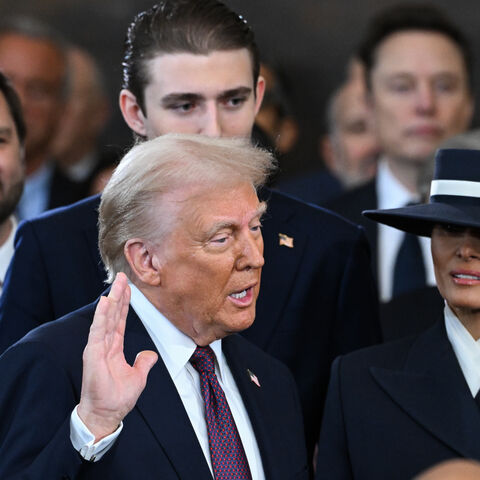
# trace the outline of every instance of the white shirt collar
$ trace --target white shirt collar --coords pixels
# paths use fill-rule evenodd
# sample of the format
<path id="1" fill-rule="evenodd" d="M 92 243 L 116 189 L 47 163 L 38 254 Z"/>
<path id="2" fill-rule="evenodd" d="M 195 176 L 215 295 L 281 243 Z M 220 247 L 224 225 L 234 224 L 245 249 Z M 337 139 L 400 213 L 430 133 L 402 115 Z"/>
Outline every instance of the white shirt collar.
<path id="1" fill-rule="evenodd" d="M 403 207 L 410 202 L 417 202 L 418 198 L 414 196 L 411 192 L 398 181 L 390 169 L 385 159 L 384 158 L 379 161 L 376 183 L 378 202 L 378 209 L 386 209 Z"/>
<path id="2" fill-rule="evenodd" d="M 17 227 L 17 221 L 14 215 L 11 215 L 9 218 L 12 227 L 9 235 L 4 244 L 0 246 L 0 281 L 3 283 L 9 264 L 14 252 L 14 239 Z M 0 290 L 1 293 L 1 287 Z"/>
<path id="3" fill-rule="evenodd" d="M 134 284 L 129 283 L 131 290 L 131 297 L 130 304 L 137 314 L 148 332 L 161 356 L 172 379 L 176 378 L 184 367 L 186 367 L 197 346 L 193 340 L 182 332 L 169 321 L 143 294 Z M 219 375 L 224 379 L 225 359 L 222 350 L 221 340 L 217 340 L 209 344 L 215 354 Z"/>
<path id="4" fill-rule="evenodd" d="M 447 335 L 458 361 L 466 381 L 471 392 L 475 397 L 480 388 L 480 339 L 476 341 L 475 340 L 447 304 L 445 304 L 444 315 Z"/>

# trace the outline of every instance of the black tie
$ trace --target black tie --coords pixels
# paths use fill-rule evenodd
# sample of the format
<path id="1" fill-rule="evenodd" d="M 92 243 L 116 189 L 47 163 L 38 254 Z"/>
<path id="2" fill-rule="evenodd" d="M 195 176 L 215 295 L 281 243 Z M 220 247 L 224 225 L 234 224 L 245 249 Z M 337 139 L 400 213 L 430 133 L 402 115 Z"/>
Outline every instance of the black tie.
<path id="1" fill-rule="evenodd" d="M 405 233 L 404 237 L 398 252 L 394 267 L 392 298 L 406 292 L 426 286 L 426 278 L 425 267 L 419 239 L 417 236 L 410 233 Z"/>

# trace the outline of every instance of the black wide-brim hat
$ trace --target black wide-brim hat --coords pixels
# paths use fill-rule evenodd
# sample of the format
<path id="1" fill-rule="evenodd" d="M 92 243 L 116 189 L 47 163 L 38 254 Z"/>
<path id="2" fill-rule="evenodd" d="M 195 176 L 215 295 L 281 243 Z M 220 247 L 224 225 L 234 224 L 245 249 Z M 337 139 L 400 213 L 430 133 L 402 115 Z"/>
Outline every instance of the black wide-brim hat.
<path id="1" fill-rule="evenodd" d="M 480 229 L 480 150 L 454 149 L 441 149 L 436 152 L 435 161 L 435 171 L 431 186 L 430 203 L 409 206 L 401 208 L 380 210 L 367 210 L 362 212 L 366 217 L 383 224 L 411 233 L 422 236 L 430 236 L 435 225 L 440 224 L 449 224 Z"/>

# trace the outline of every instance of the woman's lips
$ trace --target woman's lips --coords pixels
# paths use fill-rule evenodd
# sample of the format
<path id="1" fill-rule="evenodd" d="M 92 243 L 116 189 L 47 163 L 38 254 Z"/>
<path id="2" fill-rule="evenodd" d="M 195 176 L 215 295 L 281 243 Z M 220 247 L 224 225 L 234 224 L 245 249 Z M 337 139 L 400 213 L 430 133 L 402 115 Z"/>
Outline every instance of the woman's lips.
<path id="1" fill-rule="evenodd" d="M 476 271 L 464 270 L 456 270 L 456 271 L 449 272 L 455 284 L 462 285 L 473 285 L 480 284 L 480 272 Z"/>

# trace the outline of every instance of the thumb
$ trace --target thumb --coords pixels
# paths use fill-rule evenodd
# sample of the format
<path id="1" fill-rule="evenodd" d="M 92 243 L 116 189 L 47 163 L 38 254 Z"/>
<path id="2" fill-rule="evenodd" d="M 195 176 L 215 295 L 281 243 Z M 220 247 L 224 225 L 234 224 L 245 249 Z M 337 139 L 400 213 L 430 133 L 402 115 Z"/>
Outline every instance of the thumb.
<path id="1" fill-rule="evenodd" d="M 158 359 L 158 354 L 152 351 L 143 351 L 138 353 L 135 360 L 133 367 L 140 373 L 145 380 L 149 372 L 154 365 Z"/>

